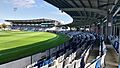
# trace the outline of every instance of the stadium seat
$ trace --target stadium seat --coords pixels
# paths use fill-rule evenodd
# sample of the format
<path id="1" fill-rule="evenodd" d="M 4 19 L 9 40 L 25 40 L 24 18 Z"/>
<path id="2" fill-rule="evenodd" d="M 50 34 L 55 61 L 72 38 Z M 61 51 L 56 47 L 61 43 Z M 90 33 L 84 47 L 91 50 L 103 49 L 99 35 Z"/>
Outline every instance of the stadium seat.
<path id="1" fill-rule="evenodd" d="M 67 67 L 71 64 L 66 64 L 64 67 L 65 68 L 69 68 Z"/>
<path id="2" fill-rule="evenodd" d="M 79 68 L 81 65 L 80 66 L 81 58 L 77 60 L 74 60 L 74 62 L 76 62 L 75 68 Z"/>
<path id="3" fill-rule="evenodd" d="M 87 59 L 89 55 L 89 52 L 91 48 L 89 48 L 85 54 L 84 57 L 84 62 L 87 63 Z"/>
<path id="4" fill-rule="evenodd" d="M 89 65 L 87 64 L 88 65 L 84 68 L 95 68 L 97 62 L 95 62 Z"/>
<path id="5" fill-rule="evenodd" d="M 69 62 L 69 58 L 68 56 L 65 60 L 65 65 L 71 63 Z"/>
<path id="6" fill-rule="evenodd" d="M 39 68 L 48 68 L 48 64 L 46 65 L 45 65 Z"/>
<path id="7" fill-rule="evenodd" d="M 86 61 L 89 55 L 89 52 L 91 48 L 89 44 L 89 43 L 94 42 L 94 40 L 97 38 L 93 35 L 95 34 L 87 33 L 77 32 L 73 31 L 75 32 L 67 32 L 69 33 L 65 32 L 61 32 L 66 34 L 68 35 L 72 38 L 69 44 L 61 45 L 57 47 L 57 52 L 55 52 L 59 55 L 58 56 L 57 58 L 53 60 L 49 59 L 48 60 L 44 60 L 44 62 L 40 64 L 40 63 L 35 66 L 38 66 L 42 68 L 47 68 L 48 66 L 46 65 L 49 65 L 49 68 L 83 68 L 89 65 L 90 64 L 90 67 L 92 68 L 94 65 L 94 68 L 95 68 L 95 64 L 93 63 L 94 64 L 89 63 L 86 62 L 88 61 Z M 82 57 L 79 59 L 75 57 L 77 57 Z M 101 64 L 103 64 L 102 62 Z M 105 47 L 104 48 L 105 50 Z"/>
<path id="8" fill-rule="evenodd" d="M 52 66 L 48 68 L 56 68 L 56 65 Z"/>
<path id="9" fill-rule="evenodd" d="M 104 68 L 105 66 L 105 60 L 106 52 L 101 58 L 101 63 L 100 61 L 101 68 Z"/>
<path id="10" fill-rule="evenodd" d="M 62 62 L 57 64 L 57 68 L 63 68 L 63 60 Z"/>

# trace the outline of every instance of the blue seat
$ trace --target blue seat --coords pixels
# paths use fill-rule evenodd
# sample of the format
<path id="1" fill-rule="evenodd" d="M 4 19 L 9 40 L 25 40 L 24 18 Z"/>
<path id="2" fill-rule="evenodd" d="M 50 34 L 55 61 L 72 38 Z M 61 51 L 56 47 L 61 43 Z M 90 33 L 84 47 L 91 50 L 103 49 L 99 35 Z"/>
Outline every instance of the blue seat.
<path id="1" fill-rule="evenodd" d="M 114 47 L 117 52 L 118 54 L 119 52 L 119 42 L 117 41 L 114 42 Z"/>
<path id="2" fill-rule="evenodd" d="M 84 56 L 80 58 L 82 58 L 80 64 L 81 68 L 84 68 L 85 66 L 84 57 Z"/>
<path id="3" fill-rule="evenodd" d="M 95 68 L 100 68 L 101 67 L 100 62 L 101 64 L 101 60 L 99 59 L 98 58 Z"/>

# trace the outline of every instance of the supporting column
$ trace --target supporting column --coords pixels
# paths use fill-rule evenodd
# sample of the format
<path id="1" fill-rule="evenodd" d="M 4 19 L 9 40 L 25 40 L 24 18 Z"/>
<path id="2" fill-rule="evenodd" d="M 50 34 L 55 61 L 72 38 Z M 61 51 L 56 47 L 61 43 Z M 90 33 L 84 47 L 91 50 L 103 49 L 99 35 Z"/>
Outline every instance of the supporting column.
<path id="1" fill-rule="evenodd" d="M 99 34 L 103 35 L 104 28 L 103 24 L 104 24 L 102 20 L 100 20 L 100 28 L 101 32 L 100 30 L 101 33 Z"/>
<path id="2" fill-rule="evenodd" d="M 78 31 L 81 29 L 77 26 L 76 29 Z"/>
<path id="3" fill-rule="evenodd" d="M 107 32 L 107 36 L 112 35 L 112 27 L 113 23 L 112 25 L 113 21 L 112 14 L 110 14 L 109 16 L 108 14 L 107 25 L 108 25 Z"/>
<path id="4" fill-rule="evenodd" d="M 112 35 L 112 31 L 113 21 L 113 15 L 108 12 L 107 18 L 106 29 L 107 27 L 105 37 L 105 42 L 106 44 L 110 44 L 110 42 L 108 38 L 108 36 Z"/>
<path id="5" fill-rule="evenodd" d="M 117 26 L 115 24 L 115 36 L 117 36 Z"/>
<path id="6" fill-rule="evenodd" d="M 89 25 L 89 32 L 91 32 L 91 25 Z"/>
<path id="7" fill-rule="evenodd" d="M 86 31 L 86 26 L 84 26 L 84 31 Z"/>
<path id="8" fill-rule="evenodd" d="M 113 28 L 112 35 L 116 36 L 115 35 L 115 25 L 113 25 Z"/>
<path id="9" fill-rule="evenodd" d="M 100 36 L 101 32 L 101 28 L 102 30 L 101 25 L 99 22 L 97 25 L 97 32 Z"/>
<path id="10" fill-rule="evenodd" d="M 72 27 L 70 25 L 69 28 L 70 26 L 70 31 L 72 31 Z"/>
<path id="11" fill-rule="evenodd" d="M 95 24 L 92 24 L 91 27 L 91 31 L 94 32 L 95 32 Z"/>
<path id="12" fill-rule="evenodd" d="M 91 25 L 89 25 L 89 30 L 91 33 Z"/>
<path id="13" fill-rule="evenodd" d="M 98 27 L 96 23 L 95 26 L 95 31 L 98 35 Z"/>
<path id="14" fill-rule="evenodd" d="M 93 32 L 97 33 L 97 25 L 95 24 L 93 24 L 92 27 Z"/>
<path id="15" fill-rule="evenodd" d="M 100 28 L 101 32 L 100 30 L 102 36 L 103 34 L 103 24 L 102 22 Z"/>

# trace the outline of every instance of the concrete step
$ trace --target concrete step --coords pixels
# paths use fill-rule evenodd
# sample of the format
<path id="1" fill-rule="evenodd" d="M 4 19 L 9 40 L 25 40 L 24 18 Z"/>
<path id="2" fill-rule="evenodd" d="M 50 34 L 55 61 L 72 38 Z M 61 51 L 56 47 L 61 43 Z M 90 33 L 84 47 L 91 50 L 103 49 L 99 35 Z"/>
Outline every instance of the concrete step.
<path id="1" fill-rule="evenodd" d="M 106 67 L 104 68 L 118 68 L 118 56 L 114 49 L 112 45 L 106 45 L 107 49 L 107 52 L 105 60 L 106 64 Z"/>

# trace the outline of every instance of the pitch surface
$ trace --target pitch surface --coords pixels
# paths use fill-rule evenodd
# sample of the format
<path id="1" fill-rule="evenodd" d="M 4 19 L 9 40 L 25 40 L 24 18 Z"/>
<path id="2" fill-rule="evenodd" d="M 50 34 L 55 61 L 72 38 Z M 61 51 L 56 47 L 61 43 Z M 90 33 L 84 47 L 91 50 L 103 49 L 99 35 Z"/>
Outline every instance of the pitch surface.
<path id="1" fill-rule="evenodd" d="M 60 34 L 56 34 L 45 32 L 26 32 L 18 31 L 20 32 L 6 31 L 1 31 L 0 34 L 0 64 L 3 63 L 7 62 L 21 58 L 32 55 L 36 53 L 42 52 L 46 50 L 57 46 L 64 43 L 64 42 L 69 40 L 69 38 L 65 35 Z"/>

